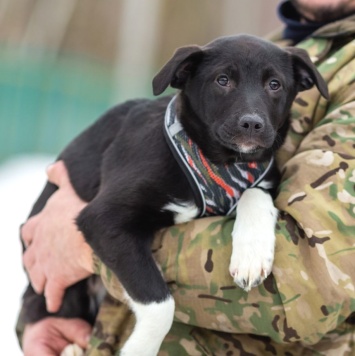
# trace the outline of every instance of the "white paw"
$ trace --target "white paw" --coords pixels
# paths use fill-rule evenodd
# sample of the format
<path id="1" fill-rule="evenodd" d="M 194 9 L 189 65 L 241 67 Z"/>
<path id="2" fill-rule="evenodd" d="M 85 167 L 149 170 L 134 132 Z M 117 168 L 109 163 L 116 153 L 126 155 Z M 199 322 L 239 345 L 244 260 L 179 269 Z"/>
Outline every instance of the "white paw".
<path id="1" fill-rule="evenodd" d="M 268 237 L 264 234 L 257 243 L 249 241 L 249 244 L 247 236 L 243 242 L 233 248 L 233 253 L 231 259 L 229 270 L 234 281 L 238 286 L 247 291 L 263 282 L 271 272 L 274 258 L 274 247 L 273 243 L 266 246 L 262 242 L 263 238 L 268 239 L 275 240 L 274 236 Z"/>
<path id="2" fill-rule="evenodd" d="M 275 227 L 277 216 L 277 210 L 274 206 L 270 195 L 257 188 L 252 188 L 245 191 L 242 196 L 237 207 L 237 217 L 232 234 L 233 242 L 233 250 L 229 269 L 235 283 L 246 291 L 262 283 L 271 272 L 274 257 L 275 235 Z"/>
<path id="3" fill-rule="evenodd" d="M 82 356 L 84 355 L 84 351 L 78 345 L 74 344 L 69 344 L 71 345 L 67 345 L 63 350 L 61 354 L 61 356 Z"/>

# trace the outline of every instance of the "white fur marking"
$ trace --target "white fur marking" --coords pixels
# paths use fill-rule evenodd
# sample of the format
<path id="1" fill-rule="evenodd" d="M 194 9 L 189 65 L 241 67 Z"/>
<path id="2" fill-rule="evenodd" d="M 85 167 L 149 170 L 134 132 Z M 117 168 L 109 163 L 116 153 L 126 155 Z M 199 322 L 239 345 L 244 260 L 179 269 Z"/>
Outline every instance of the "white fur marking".
<path id="1" fill-rule="evenodd" d="M 171 327 L 173 319 L 175 306 L 174 300 L 172 296 L 161 302 L 155 302 L 147 304 L 144 304 L 136 302 L 126 295 L 129 303 L 136 317 L 136 323 L 133 332 L 122 348 L 120 355 L 123 356 L 153 356 L 157 355 L 162 342 Z"/>
<path id="2" fill-rule="evenodd" d="M 242 195 L 237 206 L 237 217 L 232 234 L 233 242 L 233 248 L 230 265 L 230 272 L 233 277 L 236 284 L 247 291 L 259 284 L 264 280 L 271 271 L 274 257 L 275 233 L 274 231 L 278 212 L 274 206 L 271 196 L 258 188 L 247 189 Z"/>
<path id="3" fill-rule="evenodd" d="M 175 224 L 185 223 L 186 222 L 190 221 L 198 216 L 199 212 L 199 210 L 195 204 L 191 202 L 183 202 L 179 203 L 169 203 L 165 205 L 162 209 L 163 211 L 166 210 L 170 211 L 174 213 L 174 220 Z"/>
<path id="4" fill-rule="evenodd" d="M 82 356 L 84 355 L 84 351 L 76 344 L 70 344 L 65 347 L 60 355 L 61 356 Z"/>

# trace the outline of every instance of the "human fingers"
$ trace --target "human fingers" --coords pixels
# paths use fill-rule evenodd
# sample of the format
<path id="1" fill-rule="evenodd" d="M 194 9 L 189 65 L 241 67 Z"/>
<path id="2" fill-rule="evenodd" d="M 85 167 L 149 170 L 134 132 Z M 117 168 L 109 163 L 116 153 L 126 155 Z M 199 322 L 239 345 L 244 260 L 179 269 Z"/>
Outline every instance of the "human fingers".
<path id="1" fill-rule="evenodd" d="M 33 249 L 27 248 L 23 254 L 22 257 L 22 261 L 25 268 L 27 272 L 30 270 L 35 263 L 36 260 L 35 255 L 32 250 Z"/>
<path id="2" fill-rule="evenodd" d="M 29 277 L 30 282 L 34 290 L 39 294 L 43 293 L 46 283 L 46 277 L 43 271 L 42 267 L 39 263 L 35 262 L 29 269 L 26 269 Z"/>
<path id="3" fill-rule="evenodd" d="M 58 161 L 48 167 L 46 171 L 47 173 L 48 180 L 52 183 L 60 187 L 69 183 L 70 185 L 70 181 L 69 176 L 67 170 L 63 161 Z"/>
<path id="4" fill-rule="evenodd" d="M 22 339 L 22 348 L 25 356 L 58 356 L 68 343 L 66 339 L 56 329 L 55 325 L 57 318 L 48 317 L 36 322 L 32 324 L 27 324 L 25 327 Z"/>
<path id="5" fill-rule="evenodd" d="M 65 287 L 63 287 L 59 281 L 53 278 L 52 278 L 47 281 L 47 282 L 45 286 L 44 293 L 46 301 L 46 307 L 48 312 L 54 313 L 58 311 L 62 303 L 65 291 Z"/>
<path id="6" fill-rule="evenodd" d="M 78 318 L 72 319 L 68 319 L 60 318 L 57 322 L 57 327 L 63 335 L 69 342 L 78 344 L 82 348 L 87 348 L 89 339 L 92 331 L 92 326 L 87 322 L 83 320 Z"/>
<path id="7" fill-rule="evenodd" d="M 74 343 L 86 349 L 92 328 L 86 321 L 79 319 L 68 319 L 53 317 L 48 317 L 33 324 L 26 325 L 22 340 L 23 351 L 25 356 L 58 356 L 68 344 Z"/>
<path id="8" fill-rule="evenodd" d="M 33 248 L 29 247 L 28 247 L 22 256 L 23 264 L 26 270 L 30 280 L 32 286 L 35 291 L 39 294 L 43 292 L 46 280 L 45 276 L 40 266 L 36 261 L 35 252 L 34 254 Z"/>
<path id="9" fill-rule="evenodd" d="M 34 342 L 28 347 L 24 348 L 24 356 L 57 356 L 59 355 L 56 351 L 52 349 L 47 345 L 40 342 L 38 343 Z"/>
<path id="10" fill-rule="evenodd" d="M 26 247 L 27 248 L 31 243 L 33 239 L 35 230 L 38 224 L 39 219 L 39 215 L 36 215 L 31 217 L 20 227 L 21 238 Z"/>

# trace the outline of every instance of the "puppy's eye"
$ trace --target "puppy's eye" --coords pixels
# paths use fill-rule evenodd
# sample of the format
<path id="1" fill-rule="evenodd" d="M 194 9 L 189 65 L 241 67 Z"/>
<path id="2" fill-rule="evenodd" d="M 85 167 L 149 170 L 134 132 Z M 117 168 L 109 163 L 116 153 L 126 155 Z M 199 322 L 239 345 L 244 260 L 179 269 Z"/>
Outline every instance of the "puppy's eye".
<path id="1" fill-rule="evenodd" d="M 223 74 L 224 75 L 219 75 L 216 79 L 217 83 L 221 86 L 226 87 L 224 86 L 229 86 L 230 83 L 229 80 L 228 76 Z"/>
<path id="2" fill-rule="evenodd" d="M 281 86 L 281 84 L 276 80 L 271 80 L 269 84 L 270 89 L 274 91 L 278 90 Z"/>

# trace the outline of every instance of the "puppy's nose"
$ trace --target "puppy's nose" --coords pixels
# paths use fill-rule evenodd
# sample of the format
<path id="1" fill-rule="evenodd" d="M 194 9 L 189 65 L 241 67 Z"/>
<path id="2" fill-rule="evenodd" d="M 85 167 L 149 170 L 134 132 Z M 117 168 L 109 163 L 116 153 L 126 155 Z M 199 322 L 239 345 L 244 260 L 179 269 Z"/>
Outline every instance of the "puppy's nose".
<path id="1" fill-rule="evenodd" d="M 259 116 L 253 115 L 246 115 L 241 118 L 239 122 L 239 126 L 242 132 L 251 134 L 256 133 L 260 133 L 263 131 L 265 124 L 264 126 L 264 121 Z"/>

